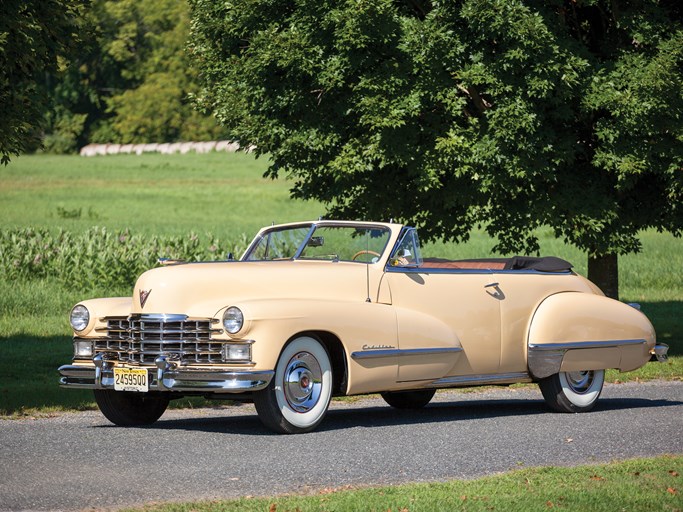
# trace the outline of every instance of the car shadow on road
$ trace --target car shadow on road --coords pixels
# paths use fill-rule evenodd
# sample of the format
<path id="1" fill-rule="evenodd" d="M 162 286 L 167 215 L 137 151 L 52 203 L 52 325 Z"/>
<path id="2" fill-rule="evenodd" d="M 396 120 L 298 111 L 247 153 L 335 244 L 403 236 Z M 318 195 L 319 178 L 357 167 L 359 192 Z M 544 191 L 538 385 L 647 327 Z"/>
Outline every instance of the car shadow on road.
<path id="1" fill-rule="evenodd" d="M 381 427 L 403 425 L 432 423 L 474 421 L 485 419 L 525 416 L 532 417 L 536 416 L 561 415 L 548 409 L 543 400 L 523 399 L 506 399 L 504 400 L 487 400 L 443 402 L 433 403 L 423 409 L 415 410 L 399 410 L 388 407 L 373 407 L 351 410 L 330 410 L 325 420 L 318 429 L 323 431 L 359 427 Z M 638 398 L 600 399 L 593 412 L 596 413 L 623 410 L 677 406 L 683 405 L 681 401 L 654 400 Z"/>
<path id="2" fill-rule="evenodd" d="M 435 423 L 475 421 L 485 419 L 504 418 L 519 416 L 537 417 L 562 414 L 550 411 L 542 400 L 530 399 L 516 399 L 494 400 L 489 399 L 446 402 L 435 402 L 422 409 L 414 410 L 398 410 L 388 406 L 333 404 L 322 423 L 317 427 L 316 432 L 324 432 L 357 428 L 375 428 Z M 162 418 L 154 424 L 143 428 L 149 430 L 179 430 L 209 432 L 254 436 L 275 435 L 262 425 L 253 409 L 242 412 L 226 411 L 226 416 L 216 416 L 214 411 L 211 415 L 188 418 L 168 419 Z M 591 414 L 624 410 L 678 406 L 683 405 L 682 401 L 658 400 L 635 398 L 605 398 L 600 400 Z M 106 424 L 96 428 L 108 428 L 114 425 Z M 193 412 L 201 416 L 201 409 Z"/>

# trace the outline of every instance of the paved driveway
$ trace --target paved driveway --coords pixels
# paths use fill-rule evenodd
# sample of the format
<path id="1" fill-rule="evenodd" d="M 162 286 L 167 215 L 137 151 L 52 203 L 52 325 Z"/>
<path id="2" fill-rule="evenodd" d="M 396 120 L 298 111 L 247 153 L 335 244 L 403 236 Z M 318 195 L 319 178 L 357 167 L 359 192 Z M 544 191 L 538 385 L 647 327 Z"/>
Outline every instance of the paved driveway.
<path id="1" fill-rule="evenodd" d="M 444 480 L 483 475 L 522 467 L 545 465 L 571 465 L 669 453 L 683 453 L 683 382 L 607 385 L 595 411 L 587 414 L 560 414 L 548 412 L 537 388 L 499 389 L 470 393 L 440 392 L 424 410 L 404 412 L 391 409 L 379 398 L 366 398 L 353 403 L 334 402 L 324 423 L 313 433 L 295 436 L 277 436 L 262 428 L 251 405 L 213 409 L 169 411 L 153 427 L 124 429 L 111 426 L 98 412 L 64 414 L 51 419 L 0 421 L 0 510 L 76 510 L 90 508 L 112 508 L 155 502 L 313 491 L 328 487 Z"/>

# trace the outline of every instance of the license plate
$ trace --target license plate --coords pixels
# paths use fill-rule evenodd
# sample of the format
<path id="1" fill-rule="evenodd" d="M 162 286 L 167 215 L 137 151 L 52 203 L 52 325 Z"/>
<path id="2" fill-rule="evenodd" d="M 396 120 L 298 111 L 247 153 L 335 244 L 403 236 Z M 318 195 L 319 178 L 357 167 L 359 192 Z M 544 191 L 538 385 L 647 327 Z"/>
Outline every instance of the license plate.
<path id="1" fill-rule="evenodd" d="M 118 391 L 148 392 L 149 388 L 148 383 L 148 373 L 146 369 L 122 368 L 114 368 L 114 389 Z"/>

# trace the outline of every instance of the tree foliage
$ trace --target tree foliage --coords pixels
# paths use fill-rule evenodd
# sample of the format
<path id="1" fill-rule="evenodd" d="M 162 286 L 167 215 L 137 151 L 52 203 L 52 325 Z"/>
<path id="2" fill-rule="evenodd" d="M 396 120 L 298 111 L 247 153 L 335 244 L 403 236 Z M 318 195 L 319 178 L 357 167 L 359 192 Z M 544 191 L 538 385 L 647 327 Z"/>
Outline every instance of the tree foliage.
<path id="1" fill-rule="evenodd" d="M 102 16 L 107 22 L 102 32 L 102 50 L 119 65 L 121 75 L 125 82 L 125 89 L 116 90 L 107 100 L 108 112 L 112 115 L 111 126 L 121 142 L 166 142 L 180 140 L 209 140 L 220 135 L 221 130 L 213 118 L 201 115 L 193 108 L 188 96 L 196 90 L 196 73 L 185 50 L 189 29 L 189 9 L 186 2 L 178 0 L 102 0 Z"/>
<path id="2" fill-rule="evenodd" d="M 39 86 L 39 78 L 56 72 L 67 63 L 80 38 L 78 18 L 88 0 L 3 0 L 0 6 L 0 162 L 7 165 L 11 155 L 17 155 L 39 144 L 39 135 L 48 98 L 45 90 Z"/>
<path id="3" fill-rule="evenodd" d="M 36 148 L 42 140 L 45 151 L 60 153 L 72 152 L 89 142 L 172 142 L 180 140 L 208 140 L 223 137 L 223 131 L 211 116 L 202 115 L 193 107 L 190 96 L 197 88 L 197 75 L 185 50 L 189 29 L 189 8 L 185 0 L 81 0 L 70 2 L 59 0 L 21 2 L 10 0 L 0 5 L 0 99 L 3 108 L 0 122 L 3 162 L 8 159 L 10 153 L 17 154 Z"/>
<path id="4" fill-rule="evenodd" d="M 285 173 L 294 179 L 293 196 L 325 201 L 332 216 L 399 219 L 417 224 L 425 237 L 464 241 L 479 222 L 498 240 L 494 249 L 501 252 L 536 252 L 539 247 L 534 228 L 551 225 L 556 235 L 586 251 L 590 260 L 639 250 L 638 231 L 652 227 L 679 235 L 683 224 L 682 119 L 683 31 L 679 4 L 652 0 L 467 0 L 460 2 L 416 0 L 289 1 L 285 0 L 190 0 L 193 16 L 192 47 L 203 73 L 202 101 L 243 145 L 253 145 L 273 159 L 267 174 L 272 177 Z"/>

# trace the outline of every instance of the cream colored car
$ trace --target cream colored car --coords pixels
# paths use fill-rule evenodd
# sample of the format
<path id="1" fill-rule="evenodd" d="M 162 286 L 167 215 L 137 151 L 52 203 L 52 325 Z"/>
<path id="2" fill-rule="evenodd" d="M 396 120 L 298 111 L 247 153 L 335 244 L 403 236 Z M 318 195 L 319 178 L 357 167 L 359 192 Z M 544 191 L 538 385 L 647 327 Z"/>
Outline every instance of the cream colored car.
<path id="1" fill-rule="evenodd" d="M 580 412 L 592 409 L 602 390 L 605 369 L 636 370 L 654 357 L 664 361 L 668 347 L 656 343 L 654 328 L 638 309 L 605 297 L 596 286 L 571 270 L 571 265 L 557 258 L 515 258 L 456 261 L 422 258 L 416 229 L 393 223 L 315 221 L 262 228 L 239 261 L 171 264 L 145 272 L 138 280 L 131 297 L 86 300 L 73 307 L 74 353 L 73 363 L 59 368 L 63 387 L 91 388 L 102 413 L 113 423 L 123 426 L 151 424 L 162 415 L 171 399 L 196 395 L 254 402 L 261 422 L 278 433 L 300 433 L 312 430 L 323 420 L 332 396 L 378 393 L 394 408 L 425 407 L 438 388 L 537 382 L 549 406 L 556 411 Z"/>

